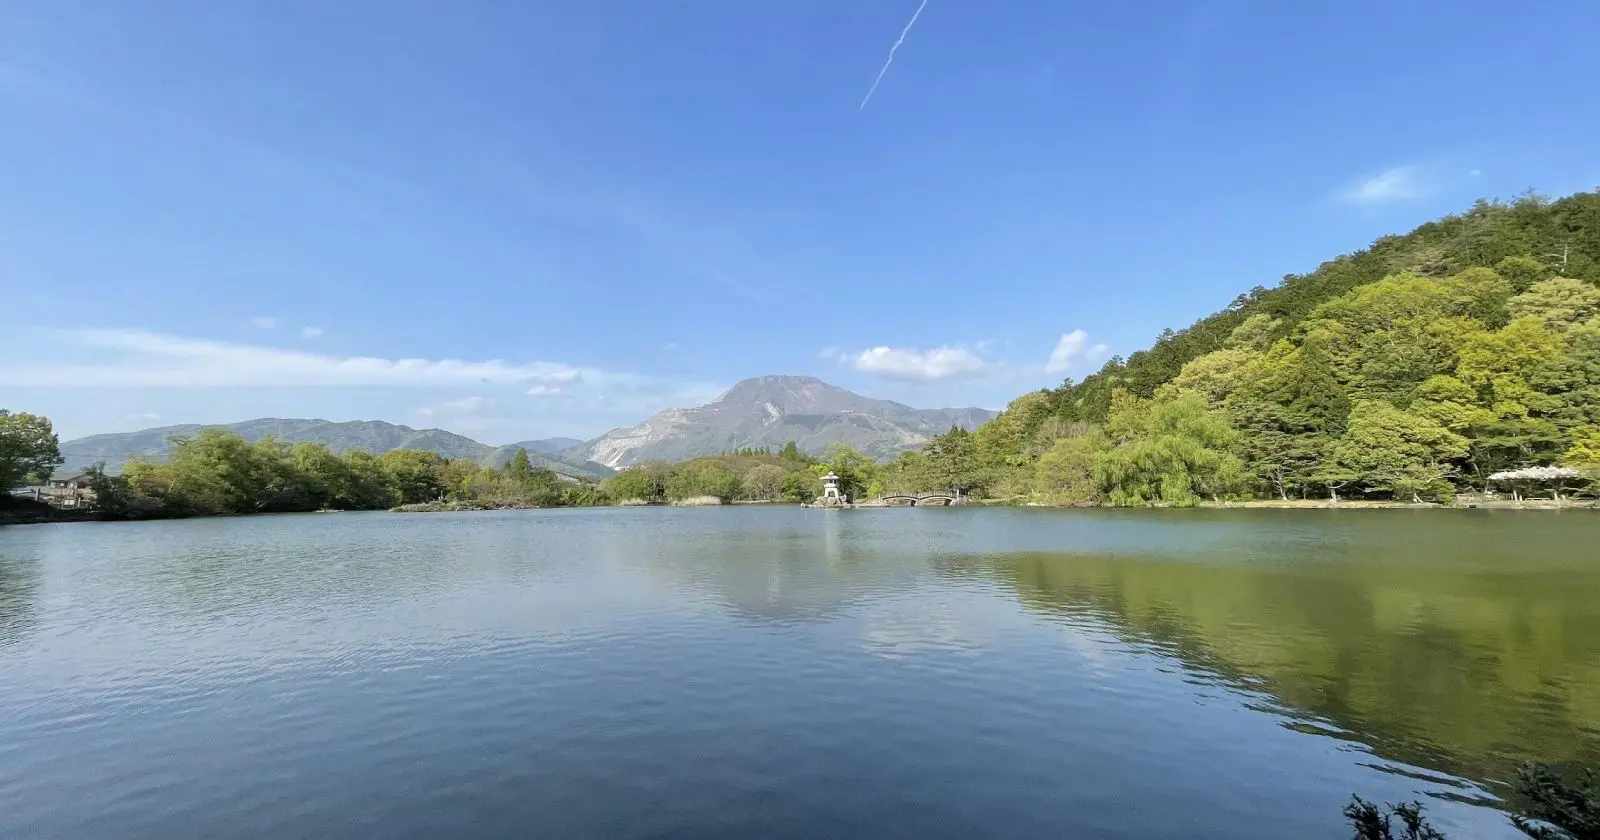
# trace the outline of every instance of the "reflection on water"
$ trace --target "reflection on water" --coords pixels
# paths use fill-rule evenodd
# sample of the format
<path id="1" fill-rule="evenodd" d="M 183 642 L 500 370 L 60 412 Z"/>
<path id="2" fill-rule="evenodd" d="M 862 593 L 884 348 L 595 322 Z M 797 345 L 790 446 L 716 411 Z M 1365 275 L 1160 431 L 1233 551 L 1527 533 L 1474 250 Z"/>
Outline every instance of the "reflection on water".
<path id="1" fill-rule="evenodd" d="M 1380 562 L 1346 562 L 1335 568 L 1050 555 L 1020 555 L 987 562 L 991 572 L 1014 583 L 1024 604 L 1047 613 L 1091 614 L 1117 628 L 1118 634 L 1271 694 L 1287 712 L 1322 719 L 1397 761 L 1491 782 L 1505 778 L 1528 759 L 1600 764 L 1600 592 L 1591 573 L 1557 570 L 1534 558 L 1523 571 L 1448 568 L 1401 553 Z"/>
<path id="2" fill-rule="evenodd" d="M 402 517 L 376 513 L 0 530 L 0 837 L 465 837 L 1026 836 L 1217 837 L 1338 836 L 1338 809 L 1351 791 L 1387 801 L 1429 795 L 1444 825 L 1474 836 L 1516 836 L 1480 802 L 1524 759 L 1600 761 L 1600 563 L 1590 557 L 1600 518 L 1562 515 L 1452 515 L 1433 512 L 1060 512 L 1013 510 L 817 511 L 746 508 L 513 512 Z"/>
<path id="3" fill-rule="evenodd" d="M 0 648 L 22 642 L 33 623 L 38 595 L 39 577 L 36 563 L 8 558 L 0 553 Z"/>

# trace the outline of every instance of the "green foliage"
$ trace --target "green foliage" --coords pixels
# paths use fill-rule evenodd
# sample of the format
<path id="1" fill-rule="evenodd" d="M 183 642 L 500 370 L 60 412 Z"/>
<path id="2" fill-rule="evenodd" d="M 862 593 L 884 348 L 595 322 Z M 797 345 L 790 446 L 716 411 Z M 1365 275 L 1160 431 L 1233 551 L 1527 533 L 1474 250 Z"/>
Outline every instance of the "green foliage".
<path id="1" fill-rule="evenodd" d="M 620 502 L 636 500 L 650 502 L 657 502 L 664 499 L 665 487 L 656 471 L 646 465 L 629 467 L 602 482 L 601 486 L 611 497 Z"/>
<path id="2" fill-rule="evenodd" d="M 1112 450 L 1111 442 L 1097 426 L 1080 435 L 1058 439 L 1038 460 L 1035 469 L 1035 489 L 1042 499 L 1055 504 L 1091 504 L 1103 501 L 1101 486 L 1096 476 L 1096 464 Z"/>
<path id="3" fill-rule="evenodd" d="M 701 497 L 714 497 L 724 502 L 733 501 L 739 490 L 739 479 L 737 474 L 725 464 L 713 461 L 696 461 L 682 466 L 672 472 L 665 485 L 665 497 L 672 502 Z"/>
<path id="4" fill-rule="evenodd" d="M 818 493 L 818 484 L 814 476 L 808 471 L 790 471 L 784 475 L 782 487 L 782 498 L 789 501 L 806 503 L 815 499 Z"/>
<path id="5" fill-rule="evenodd" d="M 740 482 L 748 499 L 759 501 L 777 500 L 783 497 L 784 480 L 789 473 L 784 468 L 775 464 L 759 464 L 743 475 Z"/>
<path id="6" fill-rule="evenodd" d="M 1507 307 L 1513 317 L 1533 317 L 1552 330 L 1561 330 L 1589 320 L 1600 313 L 1600 290 L 1591 284 L 1565 277 L 1557 277 L 1534 284 L 1526 291 L 1509 300 Z"/>
<path id="7" fill-rule="evenodd" d="M 1600 425 L 1600 196 L 1589 192 L 1553 202 L 1529 195 L 1508 203 L 1481 202 L 1469 212 L 1420 227 L 1267 289 L 1258 287 L 1186 330 L 1164 332 L 1149 350 L 1112 360 L 1085 381 L 1020 398 L 977 433 L 976 465 L 945 455 L 950 443 L 940 441 L 939 453 L 975 486 L 1012 488 L 1022 476 L 1041 499 L 1072 503 L 1095 499 L 1116 504 L 1185 504 L 1247 490 L 1279 496 L 1347 493 L 1411 500 L 1452 500 L 1458 484 L 1483 484 L 1495 470 L 1559 462 L 1583 430 Z M 1205 410 L 1210 432 L 1153 432 L 1153 415 L 1185 399 Z M 1100 453 L 1089 442 L 1061 443 L 1101 424 L 1111 447 Z M 1097 490 L 1089 493 L 1082 479 L 1084 464 L 1093 461 Z M 888 471 L 898 481 L 914 474 L 907 463 Z"/>
<path id="8" fill-rule="evenodd" d="M 393 450 L 382 455 L 379 460 L 396 490 L 401 504 L 407 504 L 438 500 L 444 495 L 446 487 L 440 476 L 440 470 L 444 462 L 443 458 L 434 453 L 415 450 Z M 527 464 L 525 451 L 519 450 Z"/>
<path id="9" fill-rule="evenodd" d="M 1239 437 L 1222 413 L 1210 410 L 1199 393 L 1188 393 L 1177 397 L 1148 401 L 1118 393 L 1106 427 L 1117 443 L 1095 462 L 1095 477 L 1108 502 L 1120 506 L 1171 505 L 1191 506 L 1206 498 L 1215 499 L 1231 494 L 1244 485 L 1244 468 L 1234 451 Z"/>
<path id="10" fill-rule="evenodd" d="M 1423 816 L 1423 807 L 1420 802 L 1389 804 L 1387 814 L 1375 804 L 1354 796 L 1343 812 L 1355 831 L 1355 840 L 1444 840 L 1444 835 L 1428 825 Z M 1402 833 L 1396 834 L 1393 819 L 1399 819 Z"/>
<path id="11" fill-rule="evenodd" d="M 1528 290 L 1533 284 L 1550 276 L 1547 267 L 1539 261 L 1528 256 L 1511 256 L 1502 260 L 1494 266 L 1496 272 L 1510 284 L 1515 294 Z"/>
<path id="12" fill-rule="evenodd" d="M 54 469 L 62 463 L 57 437 L 48 418 L 23 412 L 14 413 L 0 408 L 0 492 L 10 489 L 31 477 L 46 479 Z"/>
<path id="13" fill-rule="evenodd" d="M 1593 770 L 1584 769 L 1576 782 L 1570 782 L 1546 765 L 1532 764 L 1520 769 L 1515 785 L 1518 809 L 1509 816 L 1512 824 L 1523 834 L 1535 840 L 1600 840 L 1600 799 L 1597 795 Z M 1355 832 L 1355 840 L 1444 840 L 1445 836 L 1426 822 L 1421 802 L 1390 804 L 1387 812 L 1355 795 L 1343 812 Z M 1398 834 L 1392 821 L 1396 819 L 1401 823 Z"/>
<path id="14" fill-rule="evenodd" d="M 838 476 L 840 492 L 853 500 L 861 500 L 869 497 L 869 488 L 875 483 L 882 487 L 879 477 L 880 466 L 871 458 L 841 441 L 827 446 L 820 461 L 812 465 L 811 470 L 815 476 L 813 486 L 820 487 L 820 477 L 830 472 Z"/>
<path id="15" fill-rule="evenodd" d="M 1165 332 L 1150 349 L 1108 361 L 1100 371 L 1075 384 L 1068 382 L 1051 394 L 1057 411 L 1069 418 L 1103 422 L 1107 417 L 1111 392 L 1118 387 L 1147 398 L 1194 359 L 1223 347 L 1232 335 L 1255 316 L 1263 315 L 1278 322 L 1267 334 L 1272 340 L 1305 331 L 1303 323 L 1320 304 L 1407 270 L 1426 277 L 1443 277 L 1477 267 L 1492 268 L 1519 293 L 1554 274 L 1544 254 L 1561 254 L 1558 273 L 1593 284 L 1600 283 L 1600 193 L 1579 193 L 1553 202 L 1529 195 L 1510 202 L 1481 201 L 1468 212 L 1425 224 L 1405 235 L 1384 237 L 1365 250 L 1331 260 L 1307 275 L 1289 275 L 1273 288 L 1259 286 L 1239 296 L 1229 306 L 1183 330 Z M 1237 346 L 1251 346 L 1264 322 L 1259 320 L 1241 335 Z"/>
<path id="16" fill-rule="evenodd" d="M 1451 461 L 1467 454 L 1468 441 L 1427 417 L 1404 411 L 1382 401 L 1361 401 L 1352 408 L 1347 431 L 1335 445 L 1331 459 L 1337 468 L 1373 490 L 1392 492 L 1396 497 L 1420 502 L 1425 495 L 1448 501 L 1454 496 L 1448 478 L 1456 471 Z"/>
<path id="17" fill-rule="evenodd" d="M 953 426 L 950 430 L 941 435 L 934 436 L 924 447 L 928 476 L 933 485 L 930 489 L 969 491 L 981 488 L 987 484 L 987 475 L 979 458 L 978 442 L 974 434 L 962 428 Z"/>
<path id="18" fill-rule="evenodd" d="M 779 452 L 778 457 L 784 461 L 799 464 L 810 465 L 815 459 L 799 450 L 796 442 L 791 440 L 786 442 Z"/>
<path id="19" fill-rule="evenodd" d="M 1600 840 L 1600 791 L 1596 790 L 1595 773 L 1589 768 L 1578 774 L 1578 782 L 1569 782 L 1548 766 L 1536 764 L 1523 768 L 1519 774 L 1516 785 L 1520 808 L 1511 818 L 1515 826 L 1524 834 L 1536 840 Z"/>
<path id="20" fill-rule="evenodd" d="M 562 489 L 561 504 L 565 506 L 582 507 L 602 506 L 611 504 L 614 500 L 596 484 L 581 484 L 568 485 Z"/>

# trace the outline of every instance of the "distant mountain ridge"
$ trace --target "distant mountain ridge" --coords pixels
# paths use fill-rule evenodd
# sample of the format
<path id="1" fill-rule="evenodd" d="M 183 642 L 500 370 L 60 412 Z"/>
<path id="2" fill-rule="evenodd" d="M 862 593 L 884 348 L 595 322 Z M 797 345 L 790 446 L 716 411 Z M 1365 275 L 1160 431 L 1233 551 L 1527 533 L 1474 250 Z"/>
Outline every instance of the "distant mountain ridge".
<path id="1" fill-rule="evenodd" d="M 869 398 L 807 376 L 768 376 L 743 380 L 704 406 L 664 410 L 633 427 L 616 429 L 588 442 L 569 437 L 531 440 L 496 447 L 441 429 L 420 429 L 379 421 L 336 422 L 317 419 L 263 418 L 213 426 L 183 424 L 122 433 L 94 435 L 60 443 L 64 470 L 77 470 L 102 461 L 114 470 L 134 457 L 162 460 L 171 453 L 170 437 L 195 434 L 205 428 L 222 428 L 252 442 L 271 436 L 286 443 L 319 442 L 336 452 L 358 449 L 380 454 L 397 449 L 415 449 L 498 467 L 508 462 L 519 448 L 527 450 L 533 464 L 576 478 L 604 478 L 618 467 L 651 460 L 675 461 L 750 447 L 780 447 L 792 439 L 803 452 L 819 453 L 832 443 L 843 442 L 877 459 L 890 458 L 956 426 L 972 430 L 997 414 L 980 408 L 917 409 L 892 401 Z"/>
<path id="2" fill-rule="evenodd" d="M 748 447 L 780 447 L 792 439 L 802 451 L 818 453 L 834 442 L 843 442 L 878 459 L 890 458 L 956 426 L 972 430 L 997 414 L 980 408 L 917 409 L 891 401 L 868 398 L 808 376 L 767 376 L 743 380 L 705 406 L 661 411 L 637 426 L 616 429 L 568 453 L 568 460 L 576 458 L 616 468 L 651 460 L 673 461 Z"/>
<path id="3" fill-rule="evenodd" d="M 577 478 L 606 476 L 611 471 L 601 465 L 569 462 L 557 454 L 583 442 L 570 438 L 534 440 L 496 447 L 441 429 L 418 429 L 380 421 L 335 422 L 317 419 L 262 418 L 212 426 L 189 424 L 160 427 L 126 433 L 100 434 L 60 443 L 64 469 L 79 469 L 103 461 L 114 470 L 136 456 L 160 461 L 171 453 L 170 437 L 177 435 L 192 435 L 207 427 L 228 430 L 251 442 L 270 436 L 287 443 L 320 442 L 336 452 L 358 449 L 380 454 L 397 449 L 412 449 L 433 452 L 449 459 L 466 458 L 495 468 L 511 460 L 518 448 L 528 449 L 532 464 Z"/>

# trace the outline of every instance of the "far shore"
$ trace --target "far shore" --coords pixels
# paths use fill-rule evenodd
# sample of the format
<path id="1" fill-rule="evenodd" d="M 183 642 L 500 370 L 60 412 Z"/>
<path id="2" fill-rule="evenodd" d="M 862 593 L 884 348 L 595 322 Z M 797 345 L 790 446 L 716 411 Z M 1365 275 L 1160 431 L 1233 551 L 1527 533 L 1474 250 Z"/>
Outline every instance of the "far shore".
<path id="1" fill-rule="evenodd" d="M 1600 510 L 1600 500 L 1587 499 L 1460 500 L 1450 504 L 1374 500 L 1278 499 L 1202 502 L 1192 509 L 1344 510 L 1518 510 L 1530 511 Z M 150 519 L 209 518 L 215 517 L 146 517 L 110 515 L 91 510 L 0 509 L 0 526 L 80 522 L 142 521 Z M 486 505 L 475 502 L 431 502 L 398 506 L 387 510 L 398 513 L 466 512 L 475 511 L 544 509 L 533 505 Z M 630 500 L 596 507 L 685 507 L 754 505 L 777 506 L 801 506 L 798 502 L 763 500 L 714 501 L 712 497 L 701 497 L 676 503 Z M 1026 507 L 1048 509 L 1133 509 L 1100 504 L 1056 504 L 1020 499 L 969 500 L 969 505 L 983 507 Z M 887 509 L 906 506 L 863 504 L 852 508 L 864 510 Z M 1180 508 L 1154 506 L 1146 509 L 1176 510 Z M 333 513 L 346 511 L 326 510 L 304 512 Z M 231 514 L 235 516 L 274 515 L 268 514 Z"/>

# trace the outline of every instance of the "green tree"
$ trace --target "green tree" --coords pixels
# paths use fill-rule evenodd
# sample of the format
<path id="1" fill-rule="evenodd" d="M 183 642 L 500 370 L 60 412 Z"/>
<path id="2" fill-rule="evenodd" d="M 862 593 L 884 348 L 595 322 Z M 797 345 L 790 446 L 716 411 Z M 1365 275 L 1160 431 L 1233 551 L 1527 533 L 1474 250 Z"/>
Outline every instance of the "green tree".
<path id="1" fill-rule="evenodd" d="M 363 450 L 349 450 L 341 456 L 345 464 L 344 485 L 334 493 L 333 506 L 347 509 L 364 510 L 385 508 L 394 505 L 397 501 L 399 493 L 390 475 L 377 456 Z"/>
<path id="2" fill-rule="evenodd" d="M 601 506 L 609 504 L 613 501 L 608 494 L 595 484 L 587 483 L 568 485 L 562 492 L 561 503 L 566 506 L 579 507 Z"/>
<path id="3" fill-rule="evenodd" d="M 1262 355 L 1258 350 L 1240 347 L 1223 349 L 1199 357 L 1187 363 L 1171 381 L 1162 387 L 1160 392 L 1175 396 L 1191 392 L 1198 393 L 1204 397 L 1209 407 L 1213 409 L 1221 408 L 1228 398 L 1241 384 L 1241 376 Z"/>
<path id="4" fill-rule="evenodd" d="M 1093 428 L 1083 434 L 1056 440 L 1050 449 L 1039 458 L 1035 467 L 1035 486 L 1038 493 L 1049 502 L 1060 504 L 1088 504 L 1100 502 L 1103 498 L 1096 471 L 1098 463 L 1111 449 L 1111 442 L 1099 428 Z"/>
<path id="5" fill-rule="evenodd" d="M 841 441 L 828 446 L 819 462 L 813 465 L 814 481 L 831 471 L 839 477 L 840 491 L 853 500 L 865 498 L 869 488 L 878 478 L 879 465 L 871 458 Z M 813 485 L 820 488 L 820 482 Z"/>
<path id="6" fill-rule="evenodd" d="M 532 480 L 534 469 L 526 449 L 518 448 L 516 452 L 503 468 L 503 472 L 514 482 L 520 485 L 528 485 Z"/>
<path id="7" fill-rule="evenodd" d="M 1225 402 L 1226 410 L 1242 436 L 1239 451 L 1249 471 L 1285 500 L 1292 489 L 1304 492 L 1334 439 L 1343 431 L 1350 406 L 1319 343 L 1311 341 L 1298 348 L 1283 340 L 1238 372 L 1238 385 Z"/>
<path id="8" fill-rule="evenodd" d="M 1509 283 L 1515 293 L 1526 291 L 1534 284 L 1548 277 L 1549 273 L 1547 268 L 1537 260 L 1527 256 L 1512 256 L 1504 259 L 1495 265 L 1495 271 Z"/>
<path id="9" fill-rule="evenodd" d="M 1029 445 L 1038 429 L 1053 411 L 1049 392 L 1039 391 L 1022 395 L 1011 402 L 1000 414 L 971 433 L 978 457 L 983 465 L 994 468 L 1022 466 L 1030 461 Z"/>
<path id="10" fill-rule="evenodd" d="M 24 412 L 15 412 L 0 408 L 0 493 L 18 485 L 31 476 L 46 477 L 63 462 L 56 435 L 48 418 Z"/>
<path id="11" fill-rule="evenodd" d="M 1190 507 L 1204 498 L 1216 499 L 1240 489 L 1244 480 L 1243 464 L 1233 451 L 1239 438 L 1222 413 L 1209 410 L 1202 395 L 1191 393 L 1172 398 L 1149 401 L 1126 398 L 1116 399 L 1106 426 L 1119 436 L 1113 449 L 1096 460 L 1096 479 L 1109 502 L 1123 506 L 1158 504 Z"/>
<path id="12" fill-rule="evenodd" d="M 1227 336 L 1223 345 L 1225 349 L 1264 351 L 1283 336 L 1283 320 L 1268 313 L 1261 312 L 1249 316 Z"/>
<path id="13" fill-rule="evenodd" d="M 401 505 L 439 500 L 447 489 L 440 477 L 440 470 L 445 460 L 436 453 L 417 450 L 397 449 L 386 453 L 380 457 L 380 461 L 397 491 Z"/>
<path id="14" fill-rule="evenodd" d="M 1560 331 L 1584 322 L 1600 314 L 1600 289 L 1576 279 L 1558 277 L 1536 283 L 1526 291 L 1509 300 L 1508 308 L 1513 317 L 1535 317 L 1551 330 Z"/>
<path id="15" fill-rule="evenodd" d="M 666 483 L 666 497 L 674 502 L 701 497 L 714 497 L 724 502 L 734 500 L 739 490 L 738 476 L 723 463 L 712 461 L 691 462 L 674 472 Z"/>
<path id="16" fill-rule="evenodd" d="M 953 425 L 950 430 L 941 435 L 934 436 L 923 448 L 927 463 L 929 476 L 936 485 L 931 489 L 954 490 L 964 492 L 980 488 L 987 483 L 982 469 L 974 433 Z"/>
<path id="17" fill-rule="evenodd" d="M 809 463 L 813 460 L 799 450 L 796 442 L 792 440 L 786 442 L 779 452 L 779 457 L 786 461 L 798 463 Z"/>
<path id="18" fill-rule="evenodd" d="M 631 466 L 602 481 L 602 489 L 617 502 L 638 500 L 650 502 L 664 499 L 664 486 L 653 471 L 645 466 Z"/>
<path id="19" fill-rule="evenodd" d="M 1454 495 L 1447 479 L 1456 471 L 1451 461 L 1466 456 L 1468 447 L 1466 439 L 1432 420 L 1397 408 L 1381 401 L 1359 401 L 1352 409 L 1347 430 L 1335 448 L 1333 458 L 1338 467 L 1355 477 L 1370 490 L 1389 492 L 1398 497 L 1420 502 L 1426 494 L 1447 501 Z"/>
<path id="20" fill-rule="evenodd" d="M 761 464 L 752 468 L 742 476 L 741 483 L 745 494 L 750 500 L 767 501 L 776 500 L 782 497 L 784 479 L 788 472 L 775 464 Z"/>
<path id="21" fill-rule="evenodd" d="M 895 460 L 884 465 L 880 471 L 880 481 L 886 489 L 900 492 L 917 493 L 938 489 L 938 481 L 933 474 L 928 459 L 922 452 L 908 450 L 900 453 Z"/>
<path id="22" fill-rule="evenodd" d="M 795 502 L 811 502 L 817 495 L 819 486 L 815 476 L 811 471 L 804 469 L 795 469 L 786 473 L 783 480 L 782 489 L 782 497 L 787 500 Z"/>
<path id="23" fill-rule="evenodd" d="M 1452 293 L 1458 312 L 1487 326 L 1497 328 L 1509 321 L 1508 302 L 1516 291 L 1511 283 L 1489 268 L 1473 267 L 1451 276 L 1445 280 L 1445 286 Z"/>

